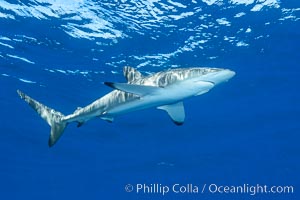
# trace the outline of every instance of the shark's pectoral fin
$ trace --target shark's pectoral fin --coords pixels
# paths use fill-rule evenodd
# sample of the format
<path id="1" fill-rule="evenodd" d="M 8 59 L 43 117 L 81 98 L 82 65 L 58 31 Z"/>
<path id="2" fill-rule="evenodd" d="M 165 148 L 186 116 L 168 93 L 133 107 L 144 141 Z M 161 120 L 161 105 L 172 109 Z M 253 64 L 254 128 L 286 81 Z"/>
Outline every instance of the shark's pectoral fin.
<path id="1" fill-rule="evenodd" d="M 168 113 L 170 117 L 176 125 L 182 125 L 184 123 L 185 115 L 184 107 L 183 102 L 178 102 L 178 103 L 167 105 L 161 106 L 157 108 L 160 109 L 164 110 Z"/>
<path id="2" fill-rule="evenodd" d="M 163 88 L 153 86 L 137 85 L 135 84 L 119 83 L 105 82 L 105 86 L 106 85 L 115 89 L 120 90 L 125 92 L 134 94 L 140 96 L 144 96 L 148 94 L 154 93 Z"/>

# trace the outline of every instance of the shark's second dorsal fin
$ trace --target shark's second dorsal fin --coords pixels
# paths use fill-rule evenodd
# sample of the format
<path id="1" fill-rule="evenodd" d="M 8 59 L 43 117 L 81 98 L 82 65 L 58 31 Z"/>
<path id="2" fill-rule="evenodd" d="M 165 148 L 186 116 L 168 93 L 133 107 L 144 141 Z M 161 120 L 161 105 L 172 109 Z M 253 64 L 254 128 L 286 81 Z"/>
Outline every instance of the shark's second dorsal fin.
<path id="1" fill-rule="evenodd" d="M 143 77 L 143 76 L 139 71 L 132 67 L 126 66 L 123 69 L 123 73 L 129 84 L 130 83 L 131 83 L 138 79 L 144 78 Z"/>

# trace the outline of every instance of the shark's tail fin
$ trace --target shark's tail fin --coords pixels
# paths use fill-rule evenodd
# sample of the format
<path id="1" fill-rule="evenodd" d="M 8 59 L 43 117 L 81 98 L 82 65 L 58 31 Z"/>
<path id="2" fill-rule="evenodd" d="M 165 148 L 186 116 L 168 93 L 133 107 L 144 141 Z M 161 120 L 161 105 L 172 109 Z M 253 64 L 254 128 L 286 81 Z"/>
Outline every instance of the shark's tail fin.
<path id="1" fill-rule="evenodd" d="M 48 107 L 33 99 L 19 90 L 17 90 L 17 92 L 21 98 L 25 100 L 44 120 L 51 126 L 51 131 L 48 143 L 49 147 L 51 147 L 56 143 L 63 133 L 67 125 L 68 124 L 61 119 L 65 116 L 63 114 Z"/>

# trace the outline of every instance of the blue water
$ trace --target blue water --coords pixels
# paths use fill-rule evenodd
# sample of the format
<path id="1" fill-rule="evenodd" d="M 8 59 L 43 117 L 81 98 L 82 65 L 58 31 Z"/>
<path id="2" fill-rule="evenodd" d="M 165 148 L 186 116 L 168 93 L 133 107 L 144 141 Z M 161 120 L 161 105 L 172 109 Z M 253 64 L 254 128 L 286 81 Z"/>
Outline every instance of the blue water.
<path id="1" fill-rule="evenodd" d="M 0 199 L 202 199 L 299 199 L 300 145 L 300 77 L 299 59 L 300 45 L 300 4 L 298 0 L 281 1 L 277 0 L 201 0 L 176 2 L 169 0 L 110 1 L 80 0 L 28 0 L 24 1 L 0 0 L 0 101 L 1 111 L 0 134 Z M 84 106 L 111 91 L 103 82 L 108 81 L 125 82 L 121 69 L 127 65 L 138 68 L 144 74 L 180 67 L 211 67 L 226 68 L 236 71 L 236 76 L 228 82 L 215 88 L 208 93 L 185 101 L 186 119 L 184 126 L 175 126 L 163 111 L 152 109 L 132 113 L 119 117 L 111 124 L 99 119 L 90 121 L 80 128 L 71 123 L 60 140 L 53 148 L 48 148 L 49 126 L 27 105 L 19 98 L 15 90 L 20 89 L 37 100 L 66 114 L 72 113 L 78 106 Z M 211 184 L 235 186 L 242 185 L 294 186 L 293 194 L 220 194 L 201 191 L 204 184 Z M 161 184 L 170 187 L 177 183 L 182 185 L 191 184 L 199 186 L 199 194 L 177 194 L 170 192 L 164 196 L 160 193 L 126 192 L 124 188 L 127 184 Z"/>

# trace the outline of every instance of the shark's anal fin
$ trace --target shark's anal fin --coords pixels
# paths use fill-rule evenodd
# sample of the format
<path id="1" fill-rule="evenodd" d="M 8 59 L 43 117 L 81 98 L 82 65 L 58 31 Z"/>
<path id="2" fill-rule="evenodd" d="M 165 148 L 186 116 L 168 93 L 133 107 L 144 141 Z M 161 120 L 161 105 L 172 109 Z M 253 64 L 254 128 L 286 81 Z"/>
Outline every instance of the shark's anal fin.
<path id="1" fill-rule="evenodd" d="M 185 115 L 184 107 L 183 102 L 178 102 L 178 103 L 167 105 L 161 106 L 157 108 L 160 109 L 164 110 L 168 113 L 170 117 L 176 125 L 182 125 L 184 123 Z"/>
<path id="2" fill-rule="evenodd" d="M 84 123 L 85 122 L 80 122 L 78 121 L 77 127 L 81 127 Z"/>
<path id="3" fill-rule="evenodd" d="M 153 86 L 137 85 L 135 84 L 119 83 L 105 82 L 105 86 L 106 85 L 112 88 L 123 91 L 125 92 L 134 94 L 140 96 L 144 96 L 148 94 L 157 92 L 157 91 L 162 89 L 163 88 Z"/>

